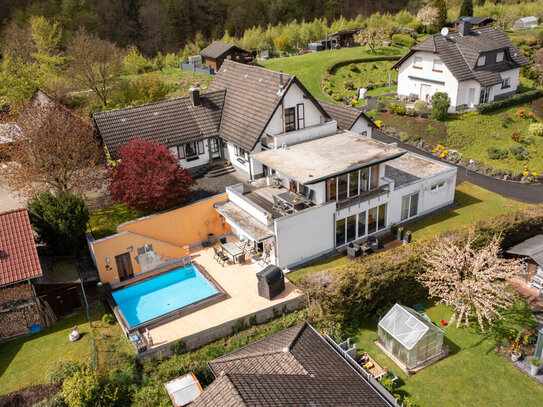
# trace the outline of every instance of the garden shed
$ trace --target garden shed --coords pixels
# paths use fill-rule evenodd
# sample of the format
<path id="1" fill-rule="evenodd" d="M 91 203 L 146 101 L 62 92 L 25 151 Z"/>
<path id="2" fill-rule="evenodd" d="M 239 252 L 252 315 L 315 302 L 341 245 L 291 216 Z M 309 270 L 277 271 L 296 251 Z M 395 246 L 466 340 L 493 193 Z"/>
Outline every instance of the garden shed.
<path id="1" fill-rule="evenodd" d="M 534 16 L 530 16 L 528 17 L 524 17 L 519 19 L 515 21 L 514 26 L 514 28 L 518 30 L 525 29 L 532 29 L 537 28 L 538 24 L 538 18 Z"/>
<path id="2" fill-rule="evenodd" d="M 377 344 L 394 359 L 405 366 L 399 366 L 407 370 L 412 370 L 438 356 L 442 353 L 444 332 L 436 326 L 428 319 L 411 308 L 397 304 L 395 304 L 385 316 L 380 321 L 378 325 L 378 337 Z"/>

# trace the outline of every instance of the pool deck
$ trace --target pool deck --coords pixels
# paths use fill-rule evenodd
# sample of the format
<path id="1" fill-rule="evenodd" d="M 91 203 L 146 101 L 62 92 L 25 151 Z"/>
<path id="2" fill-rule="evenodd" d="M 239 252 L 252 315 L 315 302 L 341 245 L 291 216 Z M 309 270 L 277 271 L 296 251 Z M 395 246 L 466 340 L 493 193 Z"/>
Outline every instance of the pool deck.
<path id="1" fill-rule="evenodd" d="M 203 309 L 156 327 L 149 330 L 154 344 L 149 350 L 155 349 L 177 340 L 193 336 L 204 331 L 208 332 L 229 322 L 234 321 L 273 307 L 279 311 L 287 303 L 291 304 L 303 295 L 301 291 L 296 288 L 292 282 L 285 278 L 285 289 L 282 293 L 271 300 L 258 296 L 256 272 L 262 269 L 251 258 L 240 264 L 226 264 L 223 268 L 214 258 L 213 247 L 208 247 L 197 246 L 191 249 L 191 258 L 207 271 L 227 293 L 227 299 Z M 228 235 L 228 241 L 239 242 L 235 236 Z M 190 346 L 189 341 L 185 341 Z"/>

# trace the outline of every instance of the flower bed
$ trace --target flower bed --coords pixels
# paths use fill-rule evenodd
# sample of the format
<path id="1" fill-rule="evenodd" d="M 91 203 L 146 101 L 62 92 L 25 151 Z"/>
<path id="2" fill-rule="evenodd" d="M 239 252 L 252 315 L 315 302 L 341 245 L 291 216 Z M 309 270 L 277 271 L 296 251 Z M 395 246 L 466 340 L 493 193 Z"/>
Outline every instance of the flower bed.
<path id="1" fill-rule="evenodd" d="M 530 356 L 534 354 L 538 334 L 535 328 L 520 330 L 510 329 L 507 340 L 503 342 L 498 346 L 496 346 L 495 351 L 508 359 L 512 359 L 514 354 L 517 353 L 523 356 Z"/>

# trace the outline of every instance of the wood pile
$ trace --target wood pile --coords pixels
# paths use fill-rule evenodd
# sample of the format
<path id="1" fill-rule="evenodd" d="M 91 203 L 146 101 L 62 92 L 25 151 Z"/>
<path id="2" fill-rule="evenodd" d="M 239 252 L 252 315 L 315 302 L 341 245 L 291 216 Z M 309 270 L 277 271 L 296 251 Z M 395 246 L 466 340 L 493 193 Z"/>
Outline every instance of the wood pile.
<path id="1" fill-rule="evenodd" d="M 40 318 L 40 314 L 34 300 L 32 287 L 27 283 L 22 283 L 0 288 L 0 340 L 26 334 L 30 327 L 41 323 Z"/>
<path id="2" fill-rule="evenodd" d="M 23 302 L 28 302 L 28 300 L 32 299 L 34 295 L 31 285 L 25 282 L 25 283 L 16 284 L 1 288 L 0 289 L 0 308 L 7 308 L 11 305 Z M 6 305 L 6 307 L 3 306 Z"/>

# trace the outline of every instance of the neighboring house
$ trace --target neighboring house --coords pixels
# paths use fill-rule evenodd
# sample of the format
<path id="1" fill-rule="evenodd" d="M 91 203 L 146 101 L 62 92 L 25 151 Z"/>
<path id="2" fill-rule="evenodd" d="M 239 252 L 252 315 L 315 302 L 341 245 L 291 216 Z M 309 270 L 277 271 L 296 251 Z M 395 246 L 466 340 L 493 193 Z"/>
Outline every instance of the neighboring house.
<path id="1" fill-rule="evenodd" d="M 39 260 L 28 215 L 26 209 L 18 209 L 0 213 L 0 342 L 6 340 L 32 332 L 43 323 L 32 280 L 43 275 Z"/>
<path id="2" fill-rule="evenodd" d="M 252 62 L 254 58 L 253 53 L 235 45 L 219 41 L 215 41 L 200 52 L 200 56 L 204 57 L 205 65 L 212 67 L 216 71 L 218 71 L 225 60 L 230 60 L 245 64 Z"/>
<path id="3" fill-rule="evenodd" d="M 454 23 L 454 27 L 457 31 L 458 29 L 460 24 L 464 21 L 469 21 L 471 29 L 475 29 L 483 27 L 488 25 L 496 21 L 495 19 L 488 17 L 480 17 L 466 16 L 462 16 L 455 20 Z"/>
<path id="4" fill-rule="evenodd" d="M 264 144 L 268 146 L 272 139 L 283 140 L 288 134 L 290 139 L 297 137 L 304 139 L 333 134 L 339 128 L 365 133 L 370 137 L 375 124 L 361 112 L 353 108 L 319 103 L 299 81 L 297 77 L 253 66 L 226 61 L 217 73 L 207 93 L 201 95 L 197 89 L 191 89 L 191 96 L 172 100 L 96 114 L 94 120 L 108 150 L 114 158 L 118 152 L 118 147 L 136 137 L 157 142 L 171 149 L 179 157 L 181 167 L 192 168 L 208 164 L 212 160 L 225 159 L 254 178 L 263 177 L 262 165 L 253 162 L 251 155 L 262 150 Z M 331 119 L 331 114 L 338 123 Z"/>
<path id="5" fill-rule="evenodd" d="M 349 47 L 353 46 L 358 45 L 354 40 L 354 36 L 360 32 L 364 28 L 355 28 L 353 29 L 341 30 L 333 33 L 328 36 L 335 43 L 336 47 Z"/>
<path id="6" fill-rule="evenodd" d="M 397 405 L 395 398 L 374 380 L 369 378 L 360 366 L 328 337 L 321 337 L 308 323 L 303 323 L 245 346 L 209 362 L 209 367 L 215 376 L 215 380 L 191 403 L 191 407 L 243 407 L 272 406 L 369 407 L 384 407 Z"/>
<path id="7" fill-rule="evenodd" d="M 445 36 L 433 35 L 415 46 L 391 68 L 398 68 L 398 85 L 397 92 L 399 96 L 412 97 L 428 101 L 435 92 L 446 92 L 451 100 L 451 111 L 463 105 L 472 109 L 475 105 L 515 95 L 519 81 L 520 68 L 531 63 L 503 32 L 491 27 L 483 27 L 471 31 L 468 22 L 462 21 L 459 25 L 459 30 Z"/>
<path id="8" fill-rule="evenodd" d="M 530 29 L 534 29 L 538 27 L 538 18 L 534 16 L 527 16 L 529 17 L 524 17 L 519 19 L 515 21 L 514 26 L 515 29 L 517 30 Z"/>
<path id="9" fill-rule="evenodd" d="M 528 285 L 536 289 L 543 294 L 543 234 L 533 237 L 506 250 L 506 253 L 510 254 L 517 258 L 523 258 L 526 265 L 526 271 L 524 275 L 518 276 L 525 280 Z"/>

